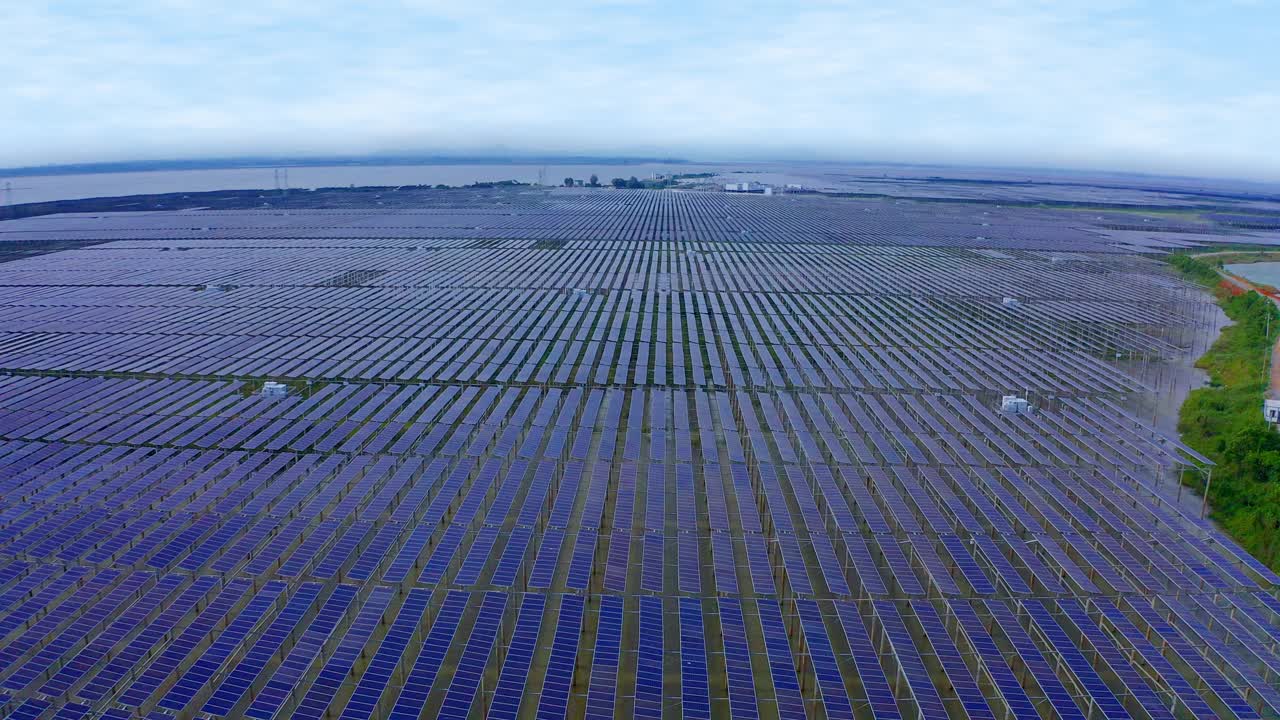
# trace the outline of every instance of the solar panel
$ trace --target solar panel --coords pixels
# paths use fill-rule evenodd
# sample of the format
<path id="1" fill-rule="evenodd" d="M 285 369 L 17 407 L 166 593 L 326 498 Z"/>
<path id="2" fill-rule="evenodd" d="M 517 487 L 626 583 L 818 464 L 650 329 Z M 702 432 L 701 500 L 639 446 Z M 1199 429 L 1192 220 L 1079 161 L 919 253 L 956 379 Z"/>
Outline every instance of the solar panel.
<path id="1" fill-rule="evenodd" d="M 874 610 L 887 642 L 891 647 L 903 681 L 919 713 L 925 717 L 945 717 L 947 712 L 928 671 L 920 652 L 917 648 L 900 614 L 892 601 L 878 600 L 873 603 Z"/>
<path id="2" fill-rule="evenodd" d="M 855 716 L 846 692 L 838 661 L 829 639 L 823 617 L 823 612 L 816 601 L 801 599 L 796 604 L 809 660 L 812 664 L 825 714 L 830 720 L 851 719 Z"/>
<path id="3" fill-rule="evenodd" d="M 1127 408 L 1152 392 L 1114 352 L 1157 366 L 1182 351 L 1172 343 L 1194 302 L 1177 280 L 1052 214 L 1030 208 L 699 192 L 407 188 L 421 207 L 72 214 L 0 223 L 0 241 L 63 237 L 97 244 L 0 264 L 0 551 L 1 712 L 53 717 L 192 714 L 307 718 L 486 714 L 548 717 L 633 715 L 898 717 L 938 706 L 955 716 L 1255 716 L 1280 711 L 1276 574 L 1175 499 L 1156 474 L 1196 456 Z M 1033 397 L 1035 412 L 1006 416 L 993 399 L 1012 391 Z M 285 383 L 284 396 L 263 395 L 266 379 Z M 1017 291 L 1017 311 L 990 301 Z"/>
<path id="4" fill-rule="evenodd" d="M 933 651 L 934 657 L 942 668 L 950 688 L 960 702 L 967 716 L 974 718 L 988 718 L 994 720 L 996 716 L 985 699 L 976 680 L 970 673 L 963 656 L 948 634 L 942 618 L 932 604 L 925 600 L 911 601 L 911 608 Z"/>
<path id="5" fill-rule="evenodd" d="M 585 715 L 589 718 L 608 718 L 613 716 L 617 691 L 618 665 L 621 651 L 623 616 L 623 599 L 616 596 L 601 596 L 596 619 L 596 639 L 588 686 Z"/>
<path id="6" fill-rule="evenodd" d="M 256 678 L 296 631 L 320 595 L 321 587 L 320 583 L 306 583 L 294 594 L 261 636 L 246 652 L 229 674 L 214 685 L 214 690 L 201 711 L 216 715 L 228 715 L 250 688 Z M 338 622 L 331 610 L 328 615 L 321 612 L 310 625 L 312 629 L 322 629 Z"/>
<path id="7" fill-rule="evenodd" d="M 489 655 L 501 624 L 503 611 L 507 604 L 507 593 L 489 592 L 483 594 L 474 624 L 453 674 L 452 681 L 444 695 L 444 705 L 440 706 L 440 717 L 451 717 L 458 720 L 465 720 L 471 710 L 471 706 L 489 660 Z M 420 712 L 408 712 L 398 702 L 390 717 L 416 717 Z M 437 644 L 430 637 L 426 643 L 447 650 L 448 642 Z M 507 652 L 518 652 L 516 646 Z M 499 675 L 499 688 L 502 680 Z"/>
<path id="8" fill-rule="evenodd" d="M 1060 655 L 1065 665 L 1091 697 L 1091 703 L 1104 713 L 1107 717 L 1125 717 L 1129 716 L 1120 701 L 1098 674 L 1088 660 L 1076 647 L 1045 604 L 1039 601 L 1025 601 L 1022 606 L 1051 647 Z"/>
<path id="9" fill-rule="evenodd" d="M 181 712 L 210 681 L 220 669 L 233 655 L 242 642 L 264 619 L 283 596 L 287 589 L 284 583 L 272 582 L 263 587 L 244 608 L 186 670 L 180 673 L 176 681 L 158 701 L 158 707 Z M 315 590 L 310 589 L 296 593 L 291 614 L 285 616 L 285 623 L 295 622 L 298 605 L 308 606 L 314 598 Z"/>
<path id="10" fill-rule="evenodd" d="M 1097 609 L 1128 647 L 1139 653 L 1142 657 L 1158 675 L 1162 684 L 1167 685 L 1175 694 L 1185 710 L 1196 717 L 1213 718 L 1215 713 L 1195 689 L 1182 676 L 1179 672 L 1147 639 L 1144 633 L 1135 625 L 1110 601 L 1103 599 L 1096 603 Z M 1080 607 L 1064 602 L 1059 604 L 1078 625 L 1088 620 Z M 1091 641 L 1103 639 L 1091 628 L 1089 634 Z M 1247 708 L 1246 717 L 1254 714 L 1252 708 Z M 1245 709 L 1240 702 L 1236 702 L 1235 709 Z"/>
<path id="11" fill-rule="evenodd" d="M 567 716 L 569 699 L 572 686 L 583 619 L 584 602 L 580 595 L 563 595 L 561 599 L 550 653 L 536 714 L 538 720 L 562 720 Z"/>
<path id="12" fill-rule="evenodd" d="M 49 695 L 60 695 L 67 692 L 85 673 L 109 653 L 112 648 L 125 637 L 143 624 L 146 618 L 183 584 L 183 576 L 169 575 L 160 579 L 118 617 L 86 644 L 40 687 L 40 692 Z M 138 585 L 131 587 L 126 585 L 121 587 L 127 592 L 138 591 L 147 580 L 146 576 L 140 576 Z M 64 632 L 64 643 L 72 643 L 75 639 L 74 625 Z M 95 607 L 94 613 L 105 612 L 109 615 L 109 610 L 100 605 Z M 86 633 L 78 638 L 84 640 Z"/>
<path id="13" fill-rule="evenodd" d="M 366 720 L 381 710 L 380 700 L 386 688 L 390 683 L 405 651 L 425 615 L 431 595 L 430 591 L 414 589 L 406 595 L 390 627 L 379 645 L 373 649 L 372 655 L 341 712 L 340 717 L 349 720 L 361 718 Z"/>
<path id="14" fill-rule="evenodd" d="M 392 589 L 384 586 L 375 588 L 364 602 L 321 669 L 316 673 L 310 686 L 292 711 L 294 717 L 312 720 L 323 717 L 326 709 L 353 671 L 365 647 L 380 624 L 394 594 Z M 275 710 L 273 701 L 268 700 L 260 704 L 255 701 L 245 715 L 263 720 L 272 717 Z"/>
<path id="15" fill-rule="evenodd" d="M 327 598 L 274 672 L 267 673 L 262 685 L 245 711 L 246 716 L 266 720 L 271 719 L 294 694 L 297 686 L 314 662 L 356 598 L 358 587 L 339 584 Z M 212 695 L 205 706 L 231 706 L 253 688 L 251 674 L 256 666 L 260 671 L 264 665 L 259 659 L 270 651 L 270 639 L 265 642 L 261 641 Z M 284 611 L 273 626 L 279 625 L 282 632 L 286 616 Z"/>
<path id="16" fill-rule="evenodd" d="M 723 648 L 730 708 L 733 716 L 753 718 L 759 716 L 756 686 L 752 672 L 751 659 L 741 601 L 734 598 L 722 598 L 719 602 L 719 616 L 722 634 Z"/>
<path id="17" fill-rule="evenodd" d="M 661 718 L 664 704 L 663 680 L 664 676 L 664 651 L 663 604 L 660 598 L 641 596 L 639 600 L 639 635 L 646 640 L 638 646 L 635 672 L 634 713 L 636 717 Z"/>
<path id="18" fill-rule="evenodd" d="M 1005 657 L 984 622 L 967 602 L 958 600 L 949 602 L 947 610 L 954 617 L 969 645 L 974 648 L 981 663 L 981 667 L 999 692 L 999 698 L 1010 716 L 1021 719 L 1034 720 L 1040 716 L 1035 704 L 1020 680 L 1007 663 Z M 1082 714 L 1077 710 L 1068 696 L 1049 700 L 1062 718 L 1083 718 Z M 954 657 L 949 661 L 954 663 Z"/>

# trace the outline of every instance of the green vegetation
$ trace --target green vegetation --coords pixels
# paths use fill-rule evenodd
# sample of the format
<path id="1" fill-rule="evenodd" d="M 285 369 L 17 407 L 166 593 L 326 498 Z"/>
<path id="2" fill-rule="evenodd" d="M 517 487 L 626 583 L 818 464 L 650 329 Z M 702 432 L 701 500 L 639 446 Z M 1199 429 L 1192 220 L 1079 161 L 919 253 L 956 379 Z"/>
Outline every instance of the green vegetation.
<path id="1" fill-rule="evenodd" d="M 1259 262 L 1273 262 L 1280 261 L 1280 251 L 1260 251 L 1255 249 L 1232 251 L 1220 249 L 1216 249 L 1211 253 L 1201 255 L 1201 263 L 1205 262 L 1204 257 L 1212 257 L 1212 264 L 1220 267 L 1229 264 L 1243 264 Z"/>
<path id="2" fill-rule="evenodd" d="M 1218 302 L 1234 324 L 1227 328 L 1196 365 L 1210 373 L 1211 385 L 1191 392 L 1180 411 L 1179 429 L 1185 442 L 1217 463 L 1208 499 L 1215 519 L 1251 553 L 1272 567 L 1280 569 L 1280 435 L 1262 418 L 1262 404 L 1270 383 L 1269 361 L 1273 327 L 1280 330 L 1280 312 L 1271 300 L 1255 292 L 1235 295 L 1220 289 Z M 1215 286 L 1220 278 L 1208 263 L 1183 255 L 1172 255 L 1168 261 L 1195 282 L 1208 286 Z"/>
<path id="3" fill-rule="evenodd" d="M 642 180 L 633 175 L 629 179 L 613 178 L 610 184 L 617 189 L 665 189 L 679 186 L 681 180 L 690 179 L 704 179 L 714 177 L 714 173 L 696 173 L 676 174 L 655 179 L 648 179 Z"/>
<path id="4" fill-rule="evenodd" d="M 1221 277 L 1213 265 L 1185 254 L 1174 254 L 1167 257 L 1168 262 L 1189 279 L 1202 285 L 1212 288 L 1220 282 Z"/>

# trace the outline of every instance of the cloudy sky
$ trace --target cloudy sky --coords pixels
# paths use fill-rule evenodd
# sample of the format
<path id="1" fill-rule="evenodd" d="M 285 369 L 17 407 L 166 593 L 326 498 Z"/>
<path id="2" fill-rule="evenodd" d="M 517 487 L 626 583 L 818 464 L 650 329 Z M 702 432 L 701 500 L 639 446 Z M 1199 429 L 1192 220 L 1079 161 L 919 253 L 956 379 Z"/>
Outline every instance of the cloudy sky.
<path id="1" fill-rule="evenodd" d="M 6 60 L 0 79 L 0 166 L 247 154 L 324 154 L 405 151 L 512 151 L 658 154 L 704 159 L 815 158 L 1080 167 L 1280 179 L 1280 1 L 1144 0 L 819 1 L 577 0 L 410 0 L 357 2 L 321 0 L 30 0 L 0 3 L 0 41 Z"/>

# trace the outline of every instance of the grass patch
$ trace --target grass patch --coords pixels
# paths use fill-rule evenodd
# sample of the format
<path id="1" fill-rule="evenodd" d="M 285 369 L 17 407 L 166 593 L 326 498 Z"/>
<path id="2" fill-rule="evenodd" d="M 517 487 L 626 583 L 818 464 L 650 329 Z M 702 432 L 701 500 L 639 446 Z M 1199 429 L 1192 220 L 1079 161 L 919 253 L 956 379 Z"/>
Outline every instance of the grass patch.
<path id="1" fill-rule="evenodd" d="M 1262 262 L 1273 262 L 1280 261 L 1280 251 L 1271 250 L 1268 251 L 1215 252 L 1212 256 L 1212 262 L 1219 265 L 1236 264 L 1244 264 Z"/>
<path id="2" fill-rule="evenodd" d="M 1186 254 L 1173 254 L 1166 257 L 1168 262 L 1188 279 L 1203 286 L 1212 288 L 1220 282 L 1221 278 L 1215 266 L 1205 261 Z"/>
<path id="3" fill-rule="evenodd" d="M 1214 517 L 1244 548 L 1274 569 L 1280 569 L 1280 435 L 1263 418 L 1261 409 L 1270 381 L 1269 362 L 1272 330 L 1280 330 L 1280 312 L 1271 300 L 1255 292 L 1233 295 L 1221 289 L 1217 294 L 1219 304 L 1234 324 L 1226 328 L 1197 365 L 1209 373 L 1211 385 L 1192 391 L 1180 410 L 1179 429 L 1185 443 L 1217 463 L 1208 500 Z M 1192 281 L 1211 287 L 1220 279 L 1209 264 L 1183 255 L 1172 255 L 1168 261 Z"/>

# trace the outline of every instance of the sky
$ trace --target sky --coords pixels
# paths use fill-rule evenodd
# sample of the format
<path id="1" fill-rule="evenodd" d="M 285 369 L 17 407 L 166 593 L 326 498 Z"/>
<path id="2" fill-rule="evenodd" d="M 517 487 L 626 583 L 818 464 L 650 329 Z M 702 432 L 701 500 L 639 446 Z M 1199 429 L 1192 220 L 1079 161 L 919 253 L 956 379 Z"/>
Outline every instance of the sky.
<path id="1" fill-rule="evenodd" d="M 629 154 L 709 160 L 818 159 L 1084 168 L 1280 180 L 1280 1 L 1084 0 L 857 1 L 649 0 L 434 1 L 228 0 L 30 0 L 0 3 L 0 42 L 6 60 L 0 83 L 0 166 L 251 155 L 320 155 L 400 152 Z"/>

